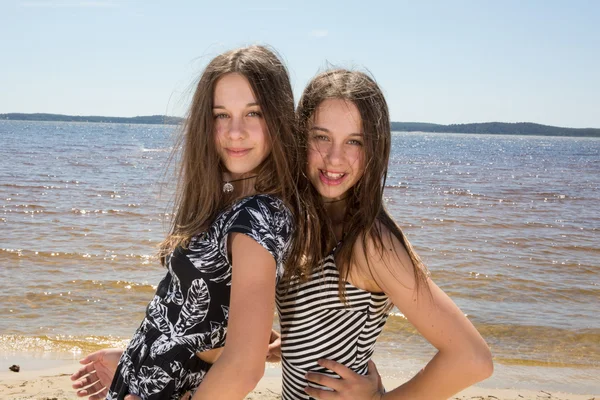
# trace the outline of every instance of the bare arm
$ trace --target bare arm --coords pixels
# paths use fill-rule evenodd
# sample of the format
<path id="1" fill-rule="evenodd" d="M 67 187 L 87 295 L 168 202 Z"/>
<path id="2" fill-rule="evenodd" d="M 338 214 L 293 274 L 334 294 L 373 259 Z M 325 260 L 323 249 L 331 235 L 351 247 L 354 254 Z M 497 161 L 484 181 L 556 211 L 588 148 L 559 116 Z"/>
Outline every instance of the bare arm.
<path id="1" fill-rule="evenodd" d="M 241 233 L 232 233 L 230 239 L 232 254 L 232 279 L 228 328 L 224 350 L 220 357 L 207 374 L 194 395 L 192 400 L 211 399 L 243 399 L 256 385 L 264 373 L 266 353 L 270 338 L 274 307 L 276 266 L 273 256 L 265 249 L 251 238 Z"/>
<path id="2" fill-rule="evenodd" d="M 446 399 L 467 387 L 490 376 L 493 370 L 492 358 L 489 348 L 479 333 L 458 307 L 435 283 L 428 279 L 429 291 L 422 287 L 417 293 L 414 289 L 416 284 L 410 258 L 403 246 L 395 239 L 384 233 L 384 244 L 383 255 L 372 247 L 367 250 L 374 272 L 375 282 L 388 296 L 409 321 L 438 351 L 429 363 L 413 378 L 399 387 L 385 394 L 384 399 L 396 399 L 427 400 Z"/>
<path id="3" fill-rule="evenodd" d="M 490 350 L 480 334 L 451 299 L 428 278 L 427 282 L 429 289 L 422 287 L 415 291 L 416 283 L 413 272 L 412 262 L 404 247 L 395 239 L 383 232 L 384 248 L 382 252 L 370 244 L 367 250 L 371 271 L 367 265 L 362 246 L 358 242 L 354 249 L 355 263 L 352 267 L 351 279 L 362 282 L 361 287 L 373 292 L 385 292 L 396 306 L 416 328 L 439 351 L 426 366 L 410 380 L 392 391 L 382 394 L 371 376 L 362 377 L 349 369 L 331 360 L 322 361 L 321 365 L 339 374 L 342 379 L 330 380 L 317 374 L 308 374 L 308 379 L 332 388 L 337 392 L 329 392 L 311 389 L 306 392 L 319 399 L 359 399 L 355 393 L 363 393 L 365 399 L 382 399 L 439 400 L 446 399 L 467 387 L 490 376 L 493 368 Z"/>

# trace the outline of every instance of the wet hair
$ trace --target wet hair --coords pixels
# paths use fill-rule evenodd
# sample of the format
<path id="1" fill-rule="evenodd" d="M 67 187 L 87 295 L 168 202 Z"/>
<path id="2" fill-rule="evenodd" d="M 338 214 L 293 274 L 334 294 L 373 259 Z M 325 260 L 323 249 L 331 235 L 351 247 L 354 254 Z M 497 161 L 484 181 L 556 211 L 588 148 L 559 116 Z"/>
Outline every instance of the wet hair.
<path id="1" fill-rule="evenodd" d="M 305 179 L 301 168 L 295 121 L 293 94 L 287 69 L 275 52 L 264 46 L 255 45 L 232 50 L 219 55 L 210 61 L 200 77 L 175 151 L 180 151 L 173 215 L 169 233 L 164 241 L 160 244 L 159 255 L 164 266 L 166 256 L 178 246 L 187 246 L 191 237 L 207 229 L 221 211 L 237 199 L 222 191 L 222 175 L 225 170 L 220 160 L 215 143 L 215 123 L 213 113 L 214 92 L 217 82 L 225 75 L 235 73 L 244 76 L 248 81 L 259 106 L 267 128 L 267 140 L 271 146 L 271 151 L 259 167 L 254 187 L 256 193 L 276 195 L 284 201 L 295 216 L 295 237 L 303 236 L 317 220 L 306 217 L 309 208 L 298 194 L 297 185 Z M 306 251 L 302 246 L 310 246 L 310 240 L 295 240 L 287 263 L 299 263 Z"/>
<path id="2" fill-rule="evenodd" d="M 364 174 L 349 191 L 346 203 L 346 214 L 344 219 L 342 241 L 335 251 L 336 263 L 340 273 L 339 289 L 340 297 L 345 300 L 345 283 L 348 279 L 353 259 L 353 249 L 357 240 L 361 239 L 368 266 L 373 277 L 373 272 L 366 253 L 368 240 L 371 239 L 377 251 L 383 253 L 382 226 L 403 245 L 411 259 L 417 289 L 427 285 L 428 271 L 404 234 L 385 207 L 383 197 L 391 146 L 391 125 L 387 103 L 381 90 L 373 78 L 362 72 L 343 69 L 334 69 L 320 73 L 312 79 L 304 91 L 297 109 L 298 124 L 303 147 L 308 148 L 309 134 L 315 113 L 320 104 L 327 99 L 340 99 L 352 102 L 357 108 L 360 115 L 363 135 L 364 167 Z M 331 249 L 336 241 L 331 222 L 321 202 L 317 209 L 320 220 L 328 224 L 328 228 L 321 230 L 324 247 Z"/>

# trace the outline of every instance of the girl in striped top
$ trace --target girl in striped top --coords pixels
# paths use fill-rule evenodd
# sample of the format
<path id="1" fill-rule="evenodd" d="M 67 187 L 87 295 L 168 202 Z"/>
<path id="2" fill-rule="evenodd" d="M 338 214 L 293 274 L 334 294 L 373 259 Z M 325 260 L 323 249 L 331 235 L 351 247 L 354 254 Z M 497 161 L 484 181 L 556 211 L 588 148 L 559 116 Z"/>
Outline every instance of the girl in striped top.
<path id="1" fill-rule="evenodd" d="M 493 368 L 489 348 L 475 328 L 449 297 L 432 282 L 425 267 L 401 230 L 384 207 L 383 194 L 391 143 L 390 120 L 385 99 L 378 85 L 364 73 L 345 70 L 331 70 L 316 76 L 306 88 L 298 106 L 299 130 L 307 150 L 307 174 L 312 184 L 304 196 L 320 196 L 321 202 L 318 218 L 322 223 L 321 235 L 325 246 L 332 249 L 318 268 L 294 267 L 287 269 L 277 291 L 277 303 L 281 324 L 281 350 L 283 373 L 283 399 L 445 399 L 474 383 L 490 376 Z M 370 360 L 376 340 L 386 320 L 388 310 L 395 305 L 427 340 L 439 350 L 423 369 L 406 383 L 384 394 L 374 364 Z"/>

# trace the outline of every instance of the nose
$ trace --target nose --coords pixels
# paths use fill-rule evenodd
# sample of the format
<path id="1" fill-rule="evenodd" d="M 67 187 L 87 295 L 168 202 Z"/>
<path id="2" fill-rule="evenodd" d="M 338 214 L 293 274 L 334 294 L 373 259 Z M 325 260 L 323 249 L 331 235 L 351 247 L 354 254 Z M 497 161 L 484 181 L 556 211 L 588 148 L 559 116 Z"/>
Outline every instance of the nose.
<path id="1" fill-rule="evenodd" d="M 239 140 L 243 139 L 245 135 L 244 124 L 243 118 L 232 117 L 230 121 L 229 128 L 227 134 L 228 138 L 233 141 L 234 140 Z"/>
<path id="2" fill-rule="evenodd" d="M 326 158 L 329 164 L 333 166 L 342 164 L 345 157 L 345 153 L 342 145 L 336 144 L 332 144 L 328 149 L 326 154 Z"/>

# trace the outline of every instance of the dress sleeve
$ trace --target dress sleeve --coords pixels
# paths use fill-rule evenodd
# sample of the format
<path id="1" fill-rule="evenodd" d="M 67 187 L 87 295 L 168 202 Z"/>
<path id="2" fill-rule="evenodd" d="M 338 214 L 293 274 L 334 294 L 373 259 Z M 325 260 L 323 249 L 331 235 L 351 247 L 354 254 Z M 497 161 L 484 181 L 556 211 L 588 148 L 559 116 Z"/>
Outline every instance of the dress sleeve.
<path id="1" fill-rule="evenodd" d="M 284 265 L 292 245 L 294 226 L 294 221 L 291 212 L 281 199 L 265 195 L 259 195 L 250 197 L 235 205 L 227 222 L 224 230 L 223 241 L 227 238 L 228 234 L 233 232 L 245 234 L 262 246 L 272 255 L 276 263 L 277 273 L 277 281 L 283 274 Z"/>

